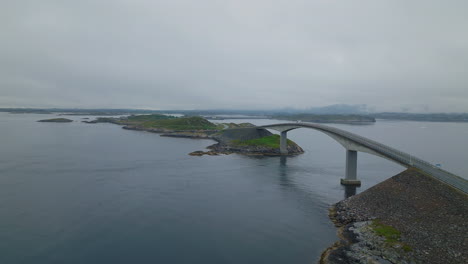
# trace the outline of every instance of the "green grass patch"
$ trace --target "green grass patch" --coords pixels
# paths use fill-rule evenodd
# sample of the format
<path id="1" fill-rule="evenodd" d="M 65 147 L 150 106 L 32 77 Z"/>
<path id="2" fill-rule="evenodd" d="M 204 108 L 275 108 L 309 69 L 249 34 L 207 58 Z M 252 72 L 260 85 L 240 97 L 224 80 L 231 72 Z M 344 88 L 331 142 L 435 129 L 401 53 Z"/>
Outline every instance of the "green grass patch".
<path id="1" fill-rule="evenodd" d="M 127 120 L 131 122 L 143 122 L 159 120 L 174 119 L 177 117 L 172 116 L 157 114 L 150 114 L 148 115 L 132 115 L 127 117 Z"/>
<path id="2" fill-rule="evenodd" d="M 113 123 L 118 122 L 118 119 L 109 117 L 98 117 L 95 121 L 98 123 Z"/>
<path id="3" fill-rule="evenodd" d="M 218 129 L 218 126 L 212 123 L 201 117 L 195 117 L 186 117 L 166 119 L 156 120 L 145 121 L 140 125 L 146 128 L 159 128 L 175 130 L 214 130 Z"/>
<path id="4" fill-rule="evenodd" d="M 379 219 L 372 221 L 371 227 L 377 235 L 381 236 L 385 238 L 385 241 L 388 245 L 393 247 L 399 245 L 403 251 L 408 252 L 412 251 L 413 250 L 411 246 L 400 241 L 401 236 L 401 232 L 391 226 L 383 224 Z"/>
<path id="5" fill-rule="evenodd" d="M 402 248 L 405 252 L 409 252 L 413 250 L 412 247 L 406 244 L 403 244 Z"/>
<path id="6" fill-rule="evenodd" d="M 393 227 L 382 223 L 378 220 L 374 220 L 371 225 L 372 229 L 380 236 L 384 237 L 386 240 L 386 242 L 392 243 L 396 242 L 400 239 L 401 235 L 400 231 L 399 231 Z"/>
<path id="7" fill-rule="evenodd" d="M 278 135 L 272 135 L 270 136 L 262 137 L 257 139 L 247 140 L 232 140 L 231 143 L 235 145 L 252 146 L 262 146 L 272 148 L 276 148 L 274 149 L 280 148 L 280 136 Z M 289 145 L 293 144 L 292 140 L 288 140 L 288 145 Z"/>

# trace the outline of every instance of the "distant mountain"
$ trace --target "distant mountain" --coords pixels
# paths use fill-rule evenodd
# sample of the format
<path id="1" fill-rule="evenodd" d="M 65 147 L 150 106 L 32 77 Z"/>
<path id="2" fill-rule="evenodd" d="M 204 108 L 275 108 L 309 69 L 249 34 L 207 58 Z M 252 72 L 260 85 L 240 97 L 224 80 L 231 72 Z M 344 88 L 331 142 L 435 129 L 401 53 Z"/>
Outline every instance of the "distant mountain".
<path id="1" fill-rule="evenodd" d="M 305 111 L 306 113 L 325 114 L 367 114 L 368 112 L 367 105 L 363 104 L 356 105 L 338 104 L 334 104 L 336 105 L 332 105 L 321 107 L 312 107 Z"/>
<path id="2" fill-rule="evenodd" d="M 292 107 L 268 111 L 276 114 L 362 114 L 368 114 L 369 112 L 367 108 L 367 105 L 363 104 L 355 105 L 339 104 L 330 105 L 321 107 L 311 107 L 306 109 L 302 109 L 290 108 Z"/>
<path id="3" fill-rule="evenodd" d="M 367 124 L 375 122 L 375 118 L 367 115 L 345 114 L 311 114 L 304 113 L 300 114 L 287 114 L 271 116 L 271 118 L 281 120 L 285 120 L 305 122 L 328 123 L 335 123 L 358 124 Z"/>

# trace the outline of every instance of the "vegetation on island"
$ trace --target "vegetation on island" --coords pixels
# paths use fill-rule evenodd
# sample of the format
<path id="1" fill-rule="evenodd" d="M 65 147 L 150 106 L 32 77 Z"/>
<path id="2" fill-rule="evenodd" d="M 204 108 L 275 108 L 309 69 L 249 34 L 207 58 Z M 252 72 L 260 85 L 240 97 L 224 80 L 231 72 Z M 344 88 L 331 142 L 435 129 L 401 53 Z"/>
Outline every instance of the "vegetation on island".
<path id="1" fill-rule="evenodd" d="M 142 122 L 154 121 L 158 120 L 175 119 L 176 117 L 174 116 L 158 114 L 149 114 L 145 115 L 131 115 L 127 117 L 126 117 L 125 121 L 126 120 L 129 122 L 137 122 L 135 123 Z"/>
<path id="2" fill-rule="evenodd" d="M 164 119 L 141 122 L 141 126 L 145 128 L 159 128 L 173 130 L 214 130 L 219 129 L 219 126 L 212 123 L 202 117 L 198 117 L 182 117 L 178 118 Z"/>
<path id="3" fill-rule="evenodd" d="M 100 117 L 92 121 L 81 121 L 87 123 L 110 123 L 122 125 L 124 129 L 149 131 L 150 132 L 162 133 L 161 136 L 192 138 L 202 138 L 215 140 L 219 143 L 207 148 L 213 149 L 208 152 L 198 151 L 192 152 L 191 155 L 202 155 L 206 154 L 211 155 L 234 153 L 274 155 L 280 155 L 280 136 L 273 134 L 267 130 L 258 128 L 249 123 L 242 123 L 238 124 L 234 123 L 213 123 L 200 116 L 192 116 L 178 117 L 156 114 L 150 114 L 148 115 L 131 115 L 127 117 L 112 118 L 110 117 Z M 288 140 L 288 152 L 293 155 L 304 152 L 299 146 L 290 140 Z"/>
<path id="4" fill-rule="evenodd" d="M 231 144 L 239 146 L 262 146 L 271 148 L 276 149 L 280 148 L 280 136 L 278 135 L 272 135 L 270 136 L 266 136 L 259 138 L 247 140 L 233 140 L 232 139 Z M 290 140 L 288 140 L 288 145 L 290 145 L 294 144 L 294 142 Z"/>
<path id="5" fill-rule="evenodd" d="M 182 131 L 187 130 L 218 130 L 224 128 L 224 125 L 214 124 L 205 119 L 201 117 L 196 116 L 190 117 L 178 117 L 166 115 L 156 114 L 150 114 L 148 115 L 131 115 L 127 117 L 114 118 L 106 117 L 100 117 L 95 120 L 91 121 L 82 121 L 88 123 L 112 123 L 126 126 L 126 128 L 145 129 L 154 129 Z"/>
<path id="6" fill-rule="evenodd" d="M 38 122 L 50 122 L 63 123 L 72 122 L 74 121 L 69 119 L 63 118 L 51 118 L 53 119 L 48 119 L 38 120 Z"/>

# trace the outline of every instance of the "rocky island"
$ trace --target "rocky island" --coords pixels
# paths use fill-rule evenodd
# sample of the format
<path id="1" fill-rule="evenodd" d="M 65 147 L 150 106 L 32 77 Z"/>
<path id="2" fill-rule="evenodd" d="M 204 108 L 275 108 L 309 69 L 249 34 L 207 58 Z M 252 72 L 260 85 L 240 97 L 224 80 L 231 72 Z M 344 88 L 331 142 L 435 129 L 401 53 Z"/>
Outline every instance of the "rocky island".
<path id="1" fill-rule="evenodd" d="M 219 143 L 207 147 L 211 150 L 207 152 L 192 152 L 191 155 L 199 155 L 216 153 L 220 154 L 241 153 L 255 155 L 261 155 L 272 156 L 281 155 L 280 150 L 280 136 L 272 133 L 265 129 L 261 128 L 252 127 L 250 128 L 232 128 L 223 130 L 217 133 L 213 134 L 212 138 Z M 289 139 L 287 147 L 289 155 L 296 155 L 304 152 L 302 148 Z"/>
<path id="2" fill-rule="evenodd" d="M 54 118 L 50 119 L 46 119 L 36 121 L 38 122 L 47 122 L 64 123 L 72 122 L 74 121 L 69 119 L 63 118 Z"/>
<path id="3" fill-rule="evenodd" d="M 209 151 L 196 151 L 189 154 L 194 156 L 226 154 L 236 153 L 254 155 L 281 155 L 279 147 L 280 141 L 279 135 L 275 135 L 265 129 L 256 127 L 252 124 L 246 123 L 239 124 L 229 123 L 215 124 L 201 117 L 196 116 L 186 117 L 178 117 L 156 114 L 148 115 L 131 115 L 127 117 L 114 118 L 106 117 L 101 117 L 91 121 L 81 121 L 87 123 L 110 123 L 123 125 L 123 129 L 136 130 L 158 133 L 162 136 L 191 138 L 210 139 L 219 142 L 208 147 Z M 288 139 L 288 155 L 295 155 L 305 152 L 297 144 Z"/>

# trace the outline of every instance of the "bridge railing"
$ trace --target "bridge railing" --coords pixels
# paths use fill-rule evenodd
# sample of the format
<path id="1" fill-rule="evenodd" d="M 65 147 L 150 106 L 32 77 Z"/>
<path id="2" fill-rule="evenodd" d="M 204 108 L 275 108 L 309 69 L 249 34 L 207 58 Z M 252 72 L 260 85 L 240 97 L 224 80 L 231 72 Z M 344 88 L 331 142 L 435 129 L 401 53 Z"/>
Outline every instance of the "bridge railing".
<path id="1" fill-rule="evenodd" d="M 309 123 L 291 123 L 287 124 L 279 124 L 277 125 L 307 127 L 338 135 L 370 149 L 406 166 L 418 168 L 439 180 L 468 194 L 468 181 L 456 175 L 442 169 L 436 166 L 413 155 L 401 151 L 376 141 L 355 134 L 347 131 L 332 127 L 319 124 Z"/>

